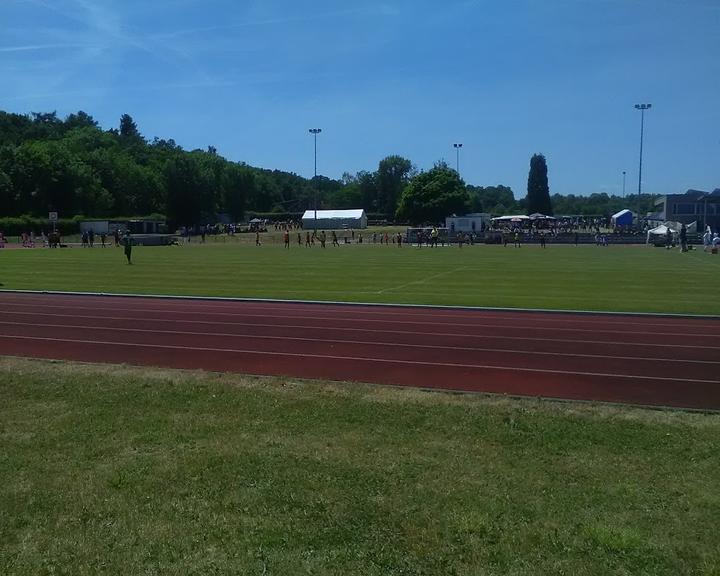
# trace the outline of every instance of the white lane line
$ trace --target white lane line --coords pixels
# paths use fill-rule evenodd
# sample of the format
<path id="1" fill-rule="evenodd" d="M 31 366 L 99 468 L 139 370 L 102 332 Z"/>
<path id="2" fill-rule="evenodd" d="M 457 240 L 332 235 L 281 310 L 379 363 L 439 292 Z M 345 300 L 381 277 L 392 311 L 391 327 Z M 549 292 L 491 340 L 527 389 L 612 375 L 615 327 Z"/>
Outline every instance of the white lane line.
<path id="1" fill-rule="evenodd" d="M 579 324 L 586 325 L 590 322 L 594 325 L 603 325 L 625 327 L 629 326 L 707 329 L 709 324 L 720 325 L 716 318 L 699 318 L 693 323 L 681 323 L 680 318 L 675 322 L 632 322 L 628 316 L 614 321 L 604 316 L 585 317 L 570 313 L 560 318 L 555 312 L 542 315 L 538 312 L 529 313 L 521 311 L 512 315 L 504 315 L 500 312 L 472 310 L 459 310 L 454 314 L 444 313 L 442 307 L 435 313 L 424 313 L 417 309 L 406 309 L 401 311 L 383 310 L 364 310 L 352 307 L 352 317 L 356 319 L 360 315 L 378 316 L 382 317 L 395 316 L 406 318 L 427 318 L 434 321 L 439 318 L 455 320 L 471 315 L 478 319 L 489 320 L 504 320 L 519 321 L 530 327 L 534 322 L 547 323 Z M 216 306 L 214 301 L 194 301 L 196 313 L 237 314 L 226 309 L 234 304 L 246 305 L 252 311 L 267 310 L 277 312 L 281 311 L 296 312 L 320 312 L 325 315 L 313 314 L 318 318 L 338 318 L 333 312 L 348 311 L 348 307 L 330 303 L 325 310 L 321 310 L 318 304 L 302 305 L 304 304 L 279 303 L 273 306 L 267 305 L 257 302 L 224 302 Z M 147 308 L 137 307 L 132 310 L 163 313 L 176 312 L 178 306 L 187 306 L 187 301 L 168 302 L 168 306 L 157 308 Z M 38 302 L 28 303 L 29 298 L 16 301 L 2 302 L 14 306 L 34 306 L 48 308 L 60 308 L 71 307 L 70 303 L 63 305 Z M 82 306 L 87 310 L 107 310 L 116 308 L 103 306 Z M 435 324 L 455 324 L 451 322 L 431 322 Z M 163 304 L 162 299 L 152 304 Z M 87 298 L 99 298 L 91 296 Z"/>
<path id="2" fill-rule="evenodd" d="M 113 297 L 117 298 L 155 300 L 160 301 L 169 300 L 207 302 L 230 302 L 292 304 L 338 305 L 350 308 L 355 307 L 400 308 L 411 310 L 418 309 L 454 310 L 476 312 L 505 312 L 516 313 L 523 312 L 569 314 L 599 316 L 656 317 L 674 317 L 688 319 L 720 319 L 720 314 L 710 314 L 666 312 L 619 311 L 576 309 L 568 309 L 527 307 L 432 304 L 346 301 L 257 297 L 211 296 L 155 294 L 149 293 L 91 292 L 55 290 L 0 289 L 0 294 L 21 294 L 49 296 Z M 566 296 L 552 298 L 556 300 L 574 299 Z M 677 304 L 678 298 L 663 301 Z M 585 300 L 585 297 L 576 297 L 575 300 Z M 692 297 L 682 301 L 693 302 Z M 344 290 L 338 293 L 355 293 Z M 604 301 L 614 301 L 609 298 L 603 298 Z M 637 302 L 645 302 L 645 300 L 633 299 Z"/>
<path id="3" fill-rule="evenodd" d="M 533 368 L 525 368 L 510 366 L 495 366 L 491 365 L 420 361 L 316 354 L 215 348 L 209 347 L 180 346 L 164 344 L 146 344 L 89 340 L 65 339 L 46 337 L 40 337 L 0 335 L 0 339 L 17 339 L 49 342 L 104 345 L 114 347 L 122 346 L 126 347 L 147 348 L 190 351 L 241 354 L 298 358 L 306 359 L 311 358 L 330 360 L 352 361 L 378 363 L 471 369 L 480 369 L 536 373 L 559 374 L 565 375 L 643 380 L 711 384 L 720 384 L 720 380 L 711 380 L 649 376 L 573 371 Z"/>
<path id="4" fill-rule="evenodd" d="M 431 319 L 444 318 L 454 320 L 471 317 L 485 320 L 490 319 L 517 320 L 533 322 L 565 323 L 600 324 L 623 326 L 691 327 L 706 328 L 708 324 L 720 325 L 717 318 L 710 317 L 698 317 L 691 323 L 681 323 L 682 317 L 673 322 L 633 322 L 630 316 L 623 316 L 614 321 L 610 314 L 591 316 L 584 316 L 568 312 L 564 313 L 536 311 L 530 312 L 519 310 L 516 314 L 508 310 L 457 309 L 454 314 L 445 313 L 449 307 L 441 307 L 424 312 L 422 307 L 409 308 L 393 311 L 391 306 L 376 306 L 379 310 L 362 309 L 362 304 L 350 307 L 346 305 L 334 303 L 318 304 L 279 302 L 271 305 L 265 301 L 236 301 L 192 300 L 197 313 L 242 314 L 241 312 L 228 311 L 228 306 L 243 305 L 252 311 L 264 310 L 290 312 L 297 311 L 329 314 L 325 316 L 313 314 L 318 317 L 337 317 L 336 312 L 345 311 L 352 312 L 352 316 L 365 315 L 385 317 L 390 316 L 398 316 L 408 318 L 427 318 Z M 166 307 L 148 308 L 137 307 L 132 310 L 163 313 L 176 311 L 187 313 L 191 312 L 178 310 L 178 306 L 186 306 L 188 301 L 157 298 L 151 303 L 155 305 L 168 303 Z M 15 306 L 36 306 L 50 308 L 63 308 L 72 306 L 72 296 L 66 296 L 67 304 L 50 304 L 28 300 L 37 295 L 29 295 L 31 298 L 3 302 Z M 103 310 L 116 308 L 102 306 L 81 306 L 85 309 Z M 88 296 L 82 300 L 100 302 L 101 296 Z M 118 302 L 126 300 L 121 298 L 116 298 L 112 301 Z M 367 304 L 368 309 L 374 307 Z"/>
<path id="5" fill-rule="evenodd" d="M 237 338 L 255 340 L 268 340 L 306 342 L 314 344 L 364 345 L 386 348 L 407 348 L 475 352 L 483 353 L 487 352 L 504 353 L 522 355 L 533 355 L 620 360 L 702 364 L 720 365 L 720 361 L 649 357 L 626 356 L 521 350 L 513 349 L 448 346 L 421 344 L 332 339 L 319 337 L 310 338 L 289 336 L 274 336 L 251 334 L 240 334 L 216 332 L 202 332 L 175 330 L 167 330 L 77 325 L 66 325 L 13 322 L 0 321 L 0 325 L 12 325 L 27 328 L 35 327 L 106 331 L 111 332 L 125 332 L 164 335 L 174 335 L 227 338 Z"/>
<path id="6" fill-rule="evenodd" d="M 461 328 L 486 328 L 510 330 L 528 330 L 562 332 L 605 333 L 618 336 L 620 332 L 624 335 L 643 335 L 658 336 L 656 331 L 603 330 L 588 328 L 554 327 L 540 326 L 514 325 L 479 323 L 436 323 L 407 320 L 386 320 L 357 318 L 350 316 L 347 321 L 367 323 L 389 323 L 401 325 L 414 325 L 427 326 L 429 332 L 440 326 L 449 326 Z M 313 315 L 306 316 L 298 315 L 239 313 L 226 313 L 187 311 L 178 310 L 174 311 L 109 307 L 51 306 L 46 308 L 77 309 L 101 312 L 105 311 L 114 312 L 135 312 L 178 315 L 203 316 L 201 315 L 246 318 L 275 319 L 287 320 L 290 316 L 293 320 L 311 320 L 315 321 L 332 320 L 342 321 L 343 319 L 334 316 L 330 318 L 320 317 Z M 690 333 L 680 333 L 674 332 L 668 336 L 709 339 L 714 338 L 720 339 L 720 334 Z M 16 305 L 18 306 L 33 307 L 30 305 Z"/>
<path id="7" fill-rule="evenodd" d="M 149 319 L 154 323 L 191 324 L 200 324 L 214 326 L 227 326 L 303 330 L 327 330 L 349 332 L 361 332 L 377 334 L 418 335 L 426 337 L 430 334 L 434 337 L 449 337 L 502 340 L 512 340 L 542 342 L 573 343 L 596 345 L 644 346 L 649 347 L 693 349 L 702 350 L 720 350 L 719 346 L 703 346 L 684 344 L 673 344 L 630 342 L 617 340 L 607 341 L 567 339 L 540 337 L 506 336 L 490 334 L 449 333 L 421 331 L 344 327 L 329 327 L 286 324 L 273 324 L 246 322 L 227 322 L 221 321 L 165 319 Z M 122 317 L 34 312 L 10 312 L 14 315 L 40 316 L 64 318 L 81 318 L 94 320 L 137 321 L 148 321 L 147 317 Z M 63 324 L 53 324 L 57 328 L 62 328 Z M 0 310 L 0 317 L 5 313 Z"/>

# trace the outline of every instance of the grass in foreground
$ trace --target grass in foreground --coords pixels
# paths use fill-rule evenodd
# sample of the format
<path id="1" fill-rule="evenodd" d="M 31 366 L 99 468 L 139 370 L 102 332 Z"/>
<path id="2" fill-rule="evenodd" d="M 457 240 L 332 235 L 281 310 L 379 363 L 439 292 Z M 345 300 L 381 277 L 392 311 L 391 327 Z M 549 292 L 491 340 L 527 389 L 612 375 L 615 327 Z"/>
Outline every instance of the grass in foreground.
<path id="1" fill-rule="evenodd" d="M 0 573 L 5 575 L 66 574 L 455 574 L 719 574 L 720 558 L 717 538 L 720 509 L 720 416 L 462 396 L 356 385 L 337 385 L 224 375 L 31 361 L 0 358 Z"/>
<path id="2" fill-rule="evenodd" d="M 213 244 L 178 247 L 135 247 L 133 267 L 126 264 L 121 248 L 0 250 L 0 281 L 5 288 L 273 298 L 340 301 L 518 307 L 581 310 L 636 311 L 720 314 L 720 301 L 715 292 L 720 259 L 698 251 L 685 254 L 647 247 L 629 246 L 606 247 L 550 245 L 545 251 L 532 244 L 518 249 L 499 246 L 424 248 L 366 245 L 306 249 L 293 245 L 289 251 L 274 243 L 261 247 Z"/>

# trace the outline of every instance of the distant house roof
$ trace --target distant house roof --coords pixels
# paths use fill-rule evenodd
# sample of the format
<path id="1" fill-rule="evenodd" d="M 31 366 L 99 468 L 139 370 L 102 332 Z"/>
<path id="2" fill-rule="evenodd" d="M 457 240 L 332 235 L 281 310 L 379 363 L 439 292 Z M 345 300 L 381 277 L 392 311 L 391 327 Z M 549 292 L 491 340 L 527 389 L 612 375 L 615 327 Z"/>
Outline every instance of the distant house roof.
<path id="1" fill-rule="evenodd" d="M 706 201 L 712 203 L 716 203 L 720 202 L 720 189 L 716 189 L 712 192 L 706 193 L 702 196 L 697 199 L 700 201 Z"/>
<path id="2" fill-rule="evenodd" d="M 350 209 L 346 210 L 317 210 L 317 219 L 361 219 L 365 214 L 364 209 Z M 311 220 L 315 218 L 316 210 L 306 210 L 301 219 L 309 219 Z"/>

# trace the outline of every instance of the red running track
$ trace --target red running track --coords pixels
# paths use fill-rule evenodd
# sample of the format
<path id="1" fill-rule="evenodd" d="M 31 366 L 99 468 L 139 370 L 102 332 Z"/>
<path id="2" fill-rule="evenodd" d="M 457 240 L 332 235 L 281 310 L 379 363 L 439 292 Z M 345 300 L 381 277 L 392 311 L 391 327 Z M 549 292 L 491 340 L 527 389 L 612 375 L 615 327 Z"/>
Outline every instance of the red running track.
<path id="1" fill-rule="evenodd" d="M 334 305 L 330 304 L 256 302 L 0 293 L 0 353 L 4 355 L 131 364 L 375 383 L 464 391 L 720 410 L 720 319 L 706 318 L 627 316 Z"/>

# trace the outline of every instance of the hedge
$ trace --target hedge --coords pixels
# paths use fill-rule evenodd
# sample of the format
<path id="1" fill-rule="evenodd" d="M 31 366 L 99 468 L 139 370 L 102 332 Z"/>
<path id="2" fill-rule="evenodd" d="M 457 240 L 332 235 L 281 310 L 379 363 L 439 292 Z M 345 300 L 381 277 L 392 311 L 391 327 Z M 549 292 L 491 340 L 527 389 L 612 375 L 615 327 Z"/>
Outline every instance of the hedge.
<path id="1" fill-rule="evenodd" d="M 25 215 L 26 216 L 0 218 L 0 231 L 6 236 L 18 236 L 23 233 L 35 232 L 38 236 L 42 231 L 49 233 L 53 228 L 52 223 L 46 218 L 41 218 Z M 165 216 L 158 214 L 154 214 L 146 217 L 136 217 L 94 218 L 78 215 L 68 219 L 59 219 L 56 225 L 57 230 L 63 235 L 76 234 L 80 232 L 79 223 L 86 220 L 106 220 L 110 222 L 126 222 L 129 220 L 165 220 Z"/>

